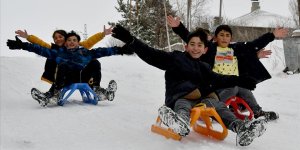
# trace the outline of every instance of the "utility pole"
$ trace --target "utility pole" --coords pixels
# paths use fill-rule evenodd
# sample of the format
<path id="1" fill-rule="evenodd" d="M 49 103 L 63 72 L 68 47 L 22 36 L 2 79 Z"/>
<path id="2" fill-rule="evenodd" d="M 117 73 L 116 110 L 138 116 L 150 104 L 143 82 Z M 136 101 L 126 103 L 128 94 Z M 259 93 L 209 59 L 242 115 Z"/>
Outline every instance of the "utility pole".
<path id="1" fill-rule="evenodd" d="M 191 21 L 191 8 L 192 0 L 187 0 L 187 29 L 190 30 L 190 29 L 191 23 L 190 25 Z"/>
<path id="2" fill-rule="evenodd" d="M 87 32 L 87 24 L 84 24 L 84 28 L 83 39 L 86 40 L 88 35 Z"/>
<path id="3" fill-rule="evenodd" d="M 299 29 L 300 27 L 300 0 L 297 0 L 298 4 L 298 11 L 299 23 Z"/>
<path id="4" fill-rule="evenodd" d="M 218 26 L 219 25 L 222 23 L 222 6 L 223 0 L 220 0 L 219 14 Z"/>

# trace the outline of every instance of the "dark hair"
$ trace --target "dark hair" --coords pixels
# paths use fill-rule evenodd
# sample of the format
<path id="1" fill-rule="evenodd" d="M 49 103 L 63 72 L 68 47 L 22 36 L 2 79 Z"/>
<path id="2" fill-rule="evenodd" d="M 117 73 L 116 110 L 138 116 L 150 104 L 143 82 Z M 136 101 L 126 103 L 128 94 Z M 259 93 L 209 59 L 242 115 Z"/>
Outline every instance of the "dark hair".
<path id="1" fill-rule="evenodd" d="M 204 29 L 204 28 L 199 27 L 195 29 L 198 30 L 202 30 L 208 35 L 212 34 L 211 33 L 208 29 Z"/>
<path id="2" fill-rule="evenodd" d="M 73 30 L 71 31 L 66 35 L 66 39 L 67 39 L 72 36 L 76 36 L 77 40 L 78 38 L 78 43 L 81 39 L 80 36 L 74 31 Z"/>
<path id="3" fill-rule="evenodd" d="M 217 34 L 223 30 L 230 33 L 232 37 L 232 32 L 231 28 L 227 25 L 219 25 L 216 29 L 214 35 L 217 36 Z"/>
<path id="4" fill-rule="evenodd" d="M 52 38 L 54 39 L 55 34 L 57 33 L 63 36 L 63 38 L 64 36 L 66 40 L 67 32 L 64 30 L 55 30 L 53 33 Z"/>
<path id="5" fill-rule="evenodd" d="M 188 42 L 194 37 L 199 37 L 202 42 L 204 43 L 205 47 L 207 47 L 208 43 L 207 37 L 207 33 L 201 28 L 199 28 L 189 34 L 187 38 L 187 42 Z"/>

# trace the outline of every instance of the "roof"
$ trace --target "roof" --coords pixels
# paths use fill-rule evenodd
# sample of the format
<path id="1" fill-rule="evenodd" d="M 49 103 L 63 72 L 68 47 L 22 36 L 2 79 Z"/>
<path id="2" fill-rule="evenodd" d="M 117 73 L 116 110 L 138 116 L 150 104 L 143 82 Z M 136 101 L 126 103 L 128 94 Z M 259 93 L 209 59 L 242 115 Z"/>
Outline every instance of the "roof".
<path id="1" fill-rule="evenodd" d="M 232 20 L 231 19 L 231 24 L 234 25 L 239 25 L 251 27 L 275 27 L 279 26 L 288 27 L 292 28 L 295 27 L 295 23 L 290 19 L 286 17 L 258 9 L 257 10 L 239 17 Z"/>

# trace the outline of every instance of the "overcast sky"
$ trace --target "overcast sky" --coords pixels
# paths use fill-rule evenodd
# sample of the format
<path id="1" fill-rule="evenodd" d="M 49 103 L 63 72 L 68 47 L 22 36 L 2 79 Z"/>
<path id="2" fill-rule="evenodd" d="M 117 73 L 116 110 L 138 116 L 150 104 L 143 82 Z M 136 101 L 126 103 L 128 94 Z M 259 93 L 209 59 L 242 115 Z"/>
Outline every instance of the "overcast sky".
<path id="1" fill-rule="evenodd" d="M 7 50 L 6 41 L 10 38 L 14 38 L 14 31 L 18 29 L 26 29 L 29 34 L 34 34 L 48 42 L 52 42 L 53 41 L 51 37 L 54 30 L 59 29 L 64 29 L 67 31 L 73 30 L 78 31 L 84 31 L 84 24 L 87 24 L 87 30 L 89 35 L 90 35 L 103 30 L 103 25 L 107 25 L 107 22 L 115 22 L 121 18 L 121 15 L 116 11 L 115 7 L 117 4 L 117 0 L 1 0 L 1 47 L 0 56 L 13 56 L 21 54 L 32 55 L 27 52 L 12 52 Z M 238 17 L 250 12 L 251 8 L 251 4 L 250 0 L 223 0 L 223 9 L 222 14 L 230 18 Z M 289 0 L 260 0 L 261 9 L 267 11 L 285 16 L 291 16 L 288 7 Z M 218 15 L 219 7 L 219 0 L 212 0 L 209 5 L 209 11 L 211 14 Z"/>

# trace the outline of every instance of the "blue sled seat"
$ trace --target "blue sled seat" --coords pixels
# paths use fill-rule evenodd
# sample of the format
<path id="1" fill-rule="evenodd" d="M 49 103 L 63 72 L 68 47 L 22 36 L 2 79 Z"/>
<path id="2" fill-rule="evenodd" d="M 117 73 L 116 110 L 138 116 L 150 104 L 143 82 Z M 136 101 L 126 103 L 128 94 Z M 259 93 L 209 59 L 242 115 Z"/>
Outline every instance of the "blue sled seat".
<path id="1" fill-rule="evenodd" d="M 79 90 L 82 97 L 83 102 L 86 103 L 90 103 L 96 105 L 98 104 L 99 98 L 97 95 L 90 87 L 87 83 L 74 83 L 70 85 L 63 88 L 62 90 L 58 101 L 58 105 L 63 106 L 68 99 L 73 93 L 75 90 Z M 66 95 L 68 96 L 63 96 L 69 91 L 70 89 L 70 92 Z"/>

